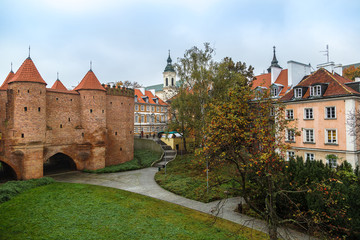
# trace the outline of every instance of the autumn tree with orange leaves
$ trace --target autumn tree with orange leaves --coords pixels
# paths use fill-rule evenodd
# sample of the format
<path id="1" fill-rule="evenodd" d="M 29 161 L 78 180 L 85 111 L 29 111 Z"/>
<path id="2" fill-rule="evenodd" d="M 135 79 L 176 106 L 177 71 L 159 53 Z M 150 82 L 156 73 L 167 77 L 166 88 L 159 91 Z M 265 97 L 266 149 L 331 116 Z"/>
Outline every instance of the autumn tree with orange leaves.
<path id="1" fill-rule="evenodd" d="M 228 91 L 223 101 L 210 104 L 210 121 L 205 131 L 204 147 L 200 154 L 210 163 L 210 167 L 220 167 L 225 164 L 232 164 L 236 167 L 237 172 L 234 178 L 240 185 L 239 193 L 244 199 L 247 205 L 266 221 L 269 227 L 269 231 L 270 239 L 278 239 L 278 227 L 287 222 L 293 222 L 293 219 L 283 219 L 278 215 L 277 204 L 280 195 L 286 195 L 286 192 L 281 189 L 280 184 L 283 174 L 283 168 L 286 167 L 282 155 L 289 146 L 284 141 L 284 132 L 288 127 L 288 122 L 285 118 L 283 108 L 278 104 L 275 106 L 268 93 L 257 92 L 255 96 L 249 85 L 238 85 Z"/>
<path id="2" fill-rule="evenodd" d="M 354 66 L 351 66 L 343 70 L 343 76 L 351 80 L 355 80 L 356 77 L 360 78 L 360 67 L 359 65 L 356 69 Z"/>

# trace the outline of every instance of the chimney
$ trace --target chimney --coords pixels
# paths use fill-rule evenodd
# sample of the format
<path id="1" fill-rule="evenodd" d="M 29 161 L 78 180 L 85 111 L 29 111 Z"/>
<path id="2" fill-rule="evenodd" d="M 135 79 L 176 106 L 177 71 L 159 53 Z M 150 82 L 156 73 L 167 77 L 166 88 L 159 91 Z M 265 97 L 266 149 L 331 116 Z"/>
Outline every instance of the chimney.
<path id="1" fill-rule="evenodd" d="M 304 77 L 311 74 L 311 68 L 310 64 L 305 64 L 290 60 L 290 61 L 287 62 L 288 66 L 288 85 L 291 86 L 296 86 L 303 78 Z"/>

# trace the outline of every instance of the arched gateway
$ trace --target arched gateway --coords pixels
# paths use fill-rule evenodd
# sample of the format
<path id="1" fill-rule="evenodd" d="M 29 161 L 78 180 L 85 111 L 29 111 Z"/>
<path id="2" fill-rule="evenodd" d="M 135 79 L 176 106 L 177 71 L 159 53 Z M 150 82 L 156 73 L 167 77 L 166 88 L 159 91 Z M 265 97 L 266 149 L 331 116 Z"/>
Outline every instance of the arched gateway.
<path id="1" fill-rule="evenodd" d="M 5 182 L 11 180 L 17 180 L 17 175 L 13 168 L 6 163 L 2 161 L 0 161 L 0 183 L 3 182 Z"/>
<path id="2" fill-rule="evenodd" d="M 48 158 L 44 163 L 43 168 L 43 172 L 44 176 L 46 175 L 63 172 L 69 171 L 76 170 L 76 165 L 73 159 L 67 155 L 62 153 L 57 153 Z"/>

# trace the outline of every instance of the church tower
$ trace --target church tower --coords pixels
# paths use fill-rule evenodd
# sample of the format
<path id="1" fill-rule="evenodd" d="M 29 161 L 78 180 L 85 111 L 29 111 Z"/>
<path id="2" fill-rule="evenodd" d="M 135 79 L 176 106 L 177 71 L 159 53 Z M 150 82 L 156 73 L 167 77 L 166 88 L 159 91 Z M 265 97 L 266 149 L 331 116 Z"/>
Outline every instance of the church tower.
<path id="1" fill-rule="evenodd" d="M 172 60 L 170 56 L 170 49 L 169 51 L 169 56 L 168 54 L 167 64 L 163 73 L 163 78 L 164 82 L 163 86 L 164 96 L 164 101 L 168 100 L 176 94 L 176 73 L 174 69 L 172 64 Z"/>

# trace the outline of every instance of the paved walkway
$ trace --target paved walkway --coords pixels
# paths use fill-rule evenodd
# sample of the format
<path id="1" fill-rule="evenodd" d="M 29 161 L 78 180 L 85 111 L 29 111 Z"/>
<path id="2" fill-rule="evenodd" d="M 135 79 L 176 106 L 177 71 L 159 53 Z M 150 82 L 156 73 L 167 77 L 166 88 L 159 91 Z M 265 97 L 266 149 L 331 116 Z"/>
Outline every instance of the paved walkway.
<path id="1" fill-rule="evenodd" d="M 241 200 L 241 198 L 233 198 L 221 201 L 217 201 L 209 203 L 204 203 L 192 200 L 179 196 L 161 188 L 154 180 L 154 176 L 158 169 L 156 168 L 148 168 L 144 169 L 119 173 L 99 174 L 94 174 L 79 172 L 73 172 L 51 175 L 51 177 L 58 181 L 63 182 L 80 183 L 98 185 L 116 188 L 140 194 L 173 203 L 206 213 L 211 214 L 254 229 L 267 233 L 267 229 L 266 225 L 263 221 L 240 214 L 234 211 Z M 281 229 L 280 232 L 282 238 L 287 239 L 311 239 L 306 235 L 290 230 Z M 217 210 L 219 206 L 221 206 L 220 211 Z"/>

